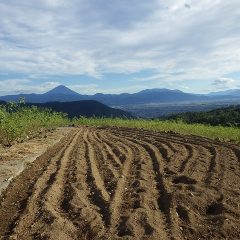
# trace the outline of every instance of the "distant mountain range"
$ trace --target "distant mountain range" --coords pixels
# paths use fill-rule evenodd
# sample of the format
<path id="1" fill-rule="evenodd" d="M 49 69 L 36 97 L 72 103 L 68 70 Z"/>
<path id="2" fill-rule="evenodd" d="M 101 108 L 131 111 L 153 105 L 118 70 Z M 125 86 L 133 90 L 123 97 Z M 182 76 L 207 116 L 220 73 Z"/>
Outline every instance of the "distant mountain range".
<path id="1" fill-rule="evenodd" d="M 37 103 L 26 103 L 27 106 L 31 106 L 33 105 L 38 107 L 49 108 L 57 112 L 60 112 L 67 113 L 70 118 L 83 116 L 88 117 L 108 117 L 117 118 L 115 117 L 122 118 L 133 118 L 133 116 L 129 113 L 123 110 L 112 108 L 101 103 L 93 100 L 81 100 L 83 101 L 65 102 L 59 102 Z M 0 105 L 5 105 L 6 103 L 7 102 L 1 101 L 0 100 Z"/>
<path id="2" fill-rule="evenodd" d="M 68 102 L 84 100 L 95 100 L 107 105 L 112 106 L 117 106 L 135 104 L 167 103 L 179 102 L 190 101 L 194 102 L 205 101 L 209 101 L 231 99 L 240 99 L 240 90 L 232 90 L 207 94 L 192 94 L 183 92 L 178 90 L 160 89 L 148 89 L 135 93 L 131 94 L 127 93 L 117 94 L 106 94 L 98 93 L 94 95 L 83 95 L 73 91 L 70 89 L 62 85 L 61 85 L 43 94 L 24 94 L 12 95 L 4 96 L 0 97 L 0 100 L 9 101 L 17 101 L 20 97 L 24 97 L 27 102 L 35 103 L 58 102 Z"/>
<path id="3" fill-rule="evenodd" d="M 208 95 L 212 96 L 235 96 L 240 97 L 240 89 L 233 89 L 229 90 L 216 92 L 213 92 Z"/>

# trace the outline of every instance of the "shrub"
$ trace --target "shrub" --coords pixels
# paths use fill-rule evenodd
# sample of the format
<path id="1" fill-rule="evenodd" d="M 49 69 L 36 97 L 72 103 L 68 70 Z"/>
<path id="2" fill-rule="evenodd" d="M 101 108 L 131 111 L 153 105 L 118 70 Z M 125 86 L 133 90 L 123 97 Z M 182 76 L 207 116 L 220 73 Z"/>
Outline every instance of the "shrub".
<path id="1" fill-rule="evenodd" d="M 32 136 L 36 134 L 41 130 L 45 128 L 53 128 L 67 125 L 69 121 L 66 114 L 53 112 L 52 110 L 48 109 L 41 109 L 34 106 L 30 107 L 26 107 L 22 102 L 15 103 L 11 102 L 4 106 L 0 106 L 0 143 L 7 145 L 11 145 L 13 141 L 28 138 L 26 137 Z"/>

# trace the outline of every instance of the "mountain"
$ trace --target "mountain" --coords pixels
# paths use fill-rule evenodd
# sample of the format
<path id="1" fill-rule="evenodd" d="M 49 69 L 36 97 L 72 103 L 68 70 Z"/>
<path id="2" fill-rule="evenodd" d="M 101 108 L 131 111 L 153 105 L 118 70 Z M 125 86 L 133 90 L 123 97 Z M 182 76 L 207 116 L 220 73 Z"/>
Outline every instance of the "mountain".
<path id="1" fill-rule="evenodd" d="M 190 101 L 201 100 L 205 98 L 205 96 L 202 96 L 197 94 L 193 94 L 185 93 L 179 90 L 159 89 L 147 89 L 142 91 L 141 91 L 132 95 L 133 98 L 135 102 L 139 104 L 154 103 L 161 102 L 159 103 L 173 102 L 186 101 Z"/>
<path id="2" fill-rule="evenodd" d="M 240 98 L 240 96 L 235 93 L 231 95 L 211 94 L 206 95 L 194 94 L 186 93 L 179 90 L 159 89 L 148 89 L 135 93 L 131 94 L 127 93 L 117 94 L 106 94 L 98 93 L 94 95 L 82 95 L 62 85 L 61 85 L 43 94 L 27 94 L 11 95 L 0 97 L 0 100 L 9 101 L 11 100 L 16 101 L 21 97 L 25 98 L 26 102 L 36 103 L 57 102 L 68 102 L 84 100 L 95 100 L 107 105 L 112 106 L 117 106 L 130 105 L 141 104 L 164 103 L 169 103 L 189 101 L 193 102 L 208 101 L 227 99 L 232 99 Z"/>
<path id="3" fill-rule="evenodd" d="M 37 103 L 29 103 L 26 105 L 32 105 L 40 107 L 49 108 L 57 112 L 60 112 L 67 113 L 70 118 L 83 116 L 88 117 L 110 117 L 117 118 L 115 117 L 124 118 L 133 118 L 131 114 L 125 111 L 119 109 L 115 109 L 107 106 L 99 102 L 92 100 L 82 100 L 84 101 L 66 102 L 59 102 Z"/>
<path id="4" fill-rule="evenodd" d="M 36 93 L 28 94 L 9 95 L 1 97 L 0 98 L 1 100 L 8 101 L 19 101 L 17 100 L 21 97 L 25 98 L 26 103 L 27 102 L 36 103 L 43 103 L 57 101 L 62 102 L 69 101 L 73 101 L 86 100 L 86 98 L 80 96 L 84 96 L 85 95 L 81 95 L 62 85 L 59 86 L 43 94 L 34 94 Z"/>
<path id="5" fill-rule="evenodd" d="M 93 99 L 109 105 L 116 106 L 122 105 L 139 104 L 163 103 L 165 103 L 183 101 L 198 101 L 204 99 L 208 98 L 207 97 L 199 95 L 191 94 L 182 92 L 178 90 L 160 89 L 146 89 L 148 90 L 144 90 L 137 93 L 129 94 L 126 93 L 117 95 L 105 94 L 97 94 L 92 96 Z"/>
<path id="6" fill-rule="evenodd" d="M 58 86 L 53 89 L 49 91 L 44 94 L 45 96 L 48 95 L 58 95 L 56 94 L 65 95 L 79 95 L 79 94 L 70 89 L 63 85 L 60 85 Z"/>
<path id="7" fill-rule="evenodd" d="M 145 104 L 165 102 L 186 101 L 191 101 L 203 99 L 207 98 L 206 96 L 191 94 L 182 92 L 178 90 L 160 89 L 148 89 L 132 94 L 125 93 L 119 94 L 106 94 L 98 93 L 94 95 L 82 95 L 77 93 L 62 85 L 61 85 L 43 94 L 27 94 L 11 95 L 0 97 L 1 100 L 8 101 L 12 100 L 13 101 L 17 101 L 20 97 L 24 97 L 27 102 L 37 103 L 54 102 L 58 101 L 59 102 L 67 102 L 83 100 L 95 100 L 107 105 L 114 106 L 134 104 Z"/>
<path id="8" fill-rule="evenodd" d="M 21 98 L 26 98 L 24 99 L 28 102 L 38 102 L 40 100 L 39 95 L 41 94 L 18 94 L 16 95 L 8 95 L 0 97 L 1 100 L 8 101 L 18 101 L 20 97 Z"/>
<path id="9" fill-rule="evenodd" d="M 240 89 L 233 89 L 224 91 L 212 92 L 208 94 L 211 96 L 233 96 L 240 97 Z"/>
<path id="10" fill-rule="evenodd" d="M 61 102 L 77 101 L 82 100 L 87 100 L 87 98 L 68 88 L 63 85 L 60 85 L 53 89 L 39 96 L 38 95 L 39 101 L 31 101 L 34 102 L 54 102 L 52 101 Z"/>

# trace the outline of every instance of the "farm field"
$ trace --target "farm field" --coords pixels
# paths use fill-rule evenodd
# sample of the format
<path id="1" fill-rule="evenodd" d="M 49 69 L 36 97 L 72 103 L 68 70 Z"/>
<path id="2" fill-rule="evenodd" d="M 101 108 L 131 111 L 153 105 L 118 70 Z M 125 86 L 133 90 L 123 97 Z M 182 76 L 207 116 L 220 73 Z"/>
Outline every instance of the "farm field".
<path id="1" fill-rule="evenodd" d="M 201 137 L 119 127 L 82 127 L 74 128 L 63 139 L 40 156 L 17 177 L 2 194 L 0 201 L 0 236 L 4 239 L 177 239 L 240 239 L 240 145 L 216 141 Z"/>

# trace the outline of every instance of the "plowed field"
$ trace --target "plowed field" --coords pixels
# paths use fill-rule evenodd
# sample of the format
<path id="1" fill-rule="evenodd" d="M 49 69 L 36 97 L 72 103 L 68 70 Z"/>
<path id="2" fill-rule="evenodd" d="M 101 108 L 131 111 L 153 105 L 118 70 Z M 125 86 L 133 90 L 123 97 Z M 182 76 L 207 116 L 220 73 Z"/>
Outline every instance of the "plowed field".
<path id="1" fill-rule="evenodd" d="M 91 128 L 83 127 L 73 129 L 67 137 L 39 157 L 12 182 L 2 195 L 0 201 L 0 236 L 4 239 L 68 239 L 186 239 L 240 239 L 240 145 L 222 143 L 199 137 L 178 135 L 173 133 L 158 133 L 139 129 L 113 128 Z"/>

